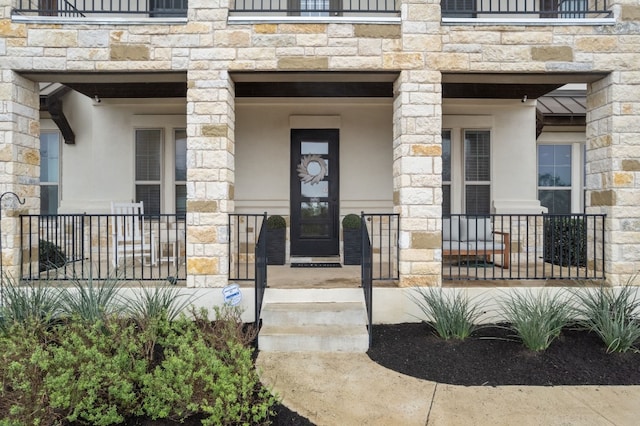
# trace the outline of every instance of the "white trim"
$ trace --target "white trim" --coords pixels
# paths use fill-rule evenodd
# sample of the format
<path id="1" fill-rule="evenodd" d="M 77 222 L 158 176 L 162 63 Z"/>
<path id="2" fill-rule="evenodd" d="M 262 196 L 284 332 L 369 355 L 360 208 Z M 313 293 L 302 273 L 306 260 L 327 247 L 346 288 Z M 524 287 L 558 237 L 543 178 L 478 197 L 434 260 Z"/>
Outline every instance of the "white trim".
<path id="1" fill-rule="evenodd" d="M 66 18 L 54 16 L 37 16 L 11 15 L 11 22 L 23 23 L 46 24 L 84 25 L 90 24 L 95 25 L 186 25 L 188 21 L 187 17 L 171 18 L 154 18 L 110 17 L 98 17 Z"/>
<path id="2" fill-rule="evenodd" d="M 464 18 L 442 17 L 442 25 L 494 25 L 533 26 L 587 26 L 616 25 L 616 18 L 591 18 L 575 19 L 569 18 L 565 19 L 555 18 Z"/>
<path id="3" fill-rule="evenodd" d="M 343 24 L 347 23 L 360 24 L 400 24 L 402 20 L 400 16 L 392 17 L 316 17 L 294 16 L 229 16 L 228 21 L 229 24 L 250 24 L 273 23 L 312 23 Z"/>
<path id="4" fill-rule="evenodd" d="M 341 115 L 328 115 L 324 116 L 316 115 L 291 115 L 289 118 L 289 124 L 291 129 L 314 129 L 318 128 L 329 129 L 341 129 Z"/>

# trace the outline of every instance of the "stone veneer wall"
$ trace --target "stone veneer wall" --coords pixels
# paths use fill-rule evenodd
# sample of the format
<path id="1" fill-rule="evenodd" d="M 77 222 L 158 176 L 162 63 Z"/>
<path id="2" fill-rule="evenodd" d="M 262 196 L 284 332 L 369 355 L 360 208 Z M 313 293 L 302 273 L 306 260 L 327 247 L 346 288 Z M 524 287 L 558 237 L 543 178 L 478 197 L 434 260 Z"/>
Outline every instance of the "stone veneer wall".
<path id="1" fill-rule="evenodd" d="M 10 191 L 18 195 L 25 202 L 22 206 L 15 197 L 9 195 L 5 196 L 2 203 L 2 250 L 0 254 L 2 258 L 3 274 L 16 278 L 20 276 L 20 231 L 19 214 L 35 213 L 39 208 L 40 189 L 38 185 L 38 177 L 40 173 L 39 136 L 39 90 L 37 84 L 20 76 L 11 70 L 2 69 L 0 77 L 0 194 Z M 36 230 L 31 241 L 38 242 L 38 236 Z"/>
<path id="2" fill-rule="evenodd" d="M 234 128 L 233 85 L 228 71 L 392 71 L 400 73 L 395 85 L 394 116 L 394 204 L 402 216 L 400 267 L 403 285 L 440 285 L 441 119 L 440 73 L 612 73 L 592 86 L 589 93 L 588 156 L 588 188 L 593 209 L 608 212 L 608 272 L 613 282 L 621 282 L 640 267 L 640 214 L 630 206 L 639 205 L 637 180 L 640 157 L 636 123 L 640 122 L 639 90 L 640 84 L 640 7 L 635 0 L 612 0 L 617 25 L 580 26 L 441 25 L 439 0 L 403 0 L 401 25 L 334 23 L 298 24 L 292 23 L 228 24 L 228 1 L 190 0 L 189 23 L 183 25 L 63 24 L 27 24 L 10 22 L 10 0 L 0 0 L 0 62 L 2 73 L 0 96 L 4 115 L 0 153 L 11 156 L 12 165 L 6 165 L 6 189 L 18 189 L 29 198 L 27 205 L 37 211 L 37 118 L 38 102 L 34 84 L 10 71 L 85 72 L 188 71 L 187 115 L 188 119 L 188 286 L 222 286 L 227 280 L 226 213 L 233 211 L 234 161 Z"/>

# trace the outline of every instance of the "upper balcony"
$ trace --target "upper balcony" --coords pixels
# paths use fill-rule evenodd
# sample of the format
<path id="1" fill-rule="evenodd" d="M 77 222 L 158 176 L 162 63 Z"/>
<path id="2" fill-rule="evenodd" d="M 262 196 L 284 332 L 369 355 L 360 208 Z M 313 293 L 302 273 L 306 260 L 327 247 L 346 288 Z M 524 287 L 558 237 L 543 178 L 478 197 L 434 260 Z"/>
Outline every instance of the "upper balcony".
<path id="1" fill-rule="evenodd" d="M 443 24 L 460 24 L 464 25 L 493 24 L 596 25 L 613 21 L 609 0 L 441 0 Z M 229 0 L 229 22 L 290 21 L 325 21 L 329 22 L 352 21 L 384 21 L 399 22 L 401 0 Z M 103 20 L 129 22 L 137 20 L 152 20 L 185 21 L 187 14 L 189 0 L 14 0 L 13 19 L 23 21 L 76 21 Z"/>
<path id="2" fill-rule="evenodd" d="M 441 0 L 442 22 L 446 24 L 462 24 L 467 23 L 475 25 L 484 23 L 491 24 L 542 24 L 575 25 L 579 24 L 596 25 L 601 22 L 610 23 L 613 15 L 608 0 Z"/>

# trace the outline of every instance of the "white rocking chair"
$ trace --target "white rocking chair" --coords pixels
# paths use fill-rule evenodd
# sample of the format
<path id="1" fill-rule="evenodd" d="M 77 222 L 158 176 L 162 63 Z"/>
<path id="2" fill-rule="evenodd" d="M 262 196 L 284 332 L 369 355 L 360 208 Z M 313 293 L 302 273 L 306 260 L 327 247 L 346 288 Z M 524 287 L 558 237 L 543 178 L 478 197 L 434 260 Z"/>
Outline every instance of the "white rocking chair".
<path id="1" fill-rule="evenodd" d="M 133 261 L 139 261 L 144 265 L 156 265 L 157 263 L 155 242 L 153 234 L 145 228 L 144 211 L 143 202 L 135 203 L 119 203 L 111 202 L 111 211 L 114 216 L 112 224 L 112 249 L 113 253 L 112 262 L 114 267 L 118 266 L 119 262 L 129 258 Z"/>

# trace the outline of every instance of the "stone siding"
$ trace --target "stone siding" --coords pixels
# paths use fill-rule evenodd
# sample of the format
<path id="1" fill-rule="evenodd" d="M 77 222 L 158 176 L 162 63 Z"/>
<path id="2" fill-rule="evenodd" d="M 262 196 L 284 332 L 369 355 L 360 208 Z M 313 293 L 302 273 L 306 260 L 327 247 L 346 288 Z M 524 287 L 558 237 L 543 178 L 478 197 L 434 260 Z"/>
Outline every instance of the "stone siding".
<path id="1" fill-rule="evenodd" d="M 394 86 L 393 182 L 395 211 L 402 215 L 400 241 L 400 272 L 402 285 L 440 285 L 441 237 L 441 73 L 565 73 L 592 73 L 596 76 L 588 95 L 588 150 L 587 185 L 591 210 L 608 213 L 607 272 L 619 283 L 640 269 L 639 194 L 640 124 L 640 7 L 635 0 L 612 1 L 616 25 L 440 25 L 440 0 L 402 0 L 400 24 L 328 23 L 281 23 L 233 24 L 228 22 L 228 1 L 191 1 L 188 24 L 161 25 L 12 23 L 9 0 L 2 0 L 0 23 L 0 100 L 4 117 L 0 137 L 0 155 L 3 159 L 3 188 L 25 194 L 29 211 L 38 210 L 38 101 L 36 84 L 16 74 L 22 72 L 153 72 L 168 71 L 187 72 L 188 194 L 188 286 L 219 286 L 227 283 L 227 214 L 234 211 L 234 87 L 229 71 L 390 71 L 399 73 Z M 10 221 L 3 222 L 3 229 L 10 233 L 5 243 L 6 265 L 15 264 L 15 240 Z"/>

